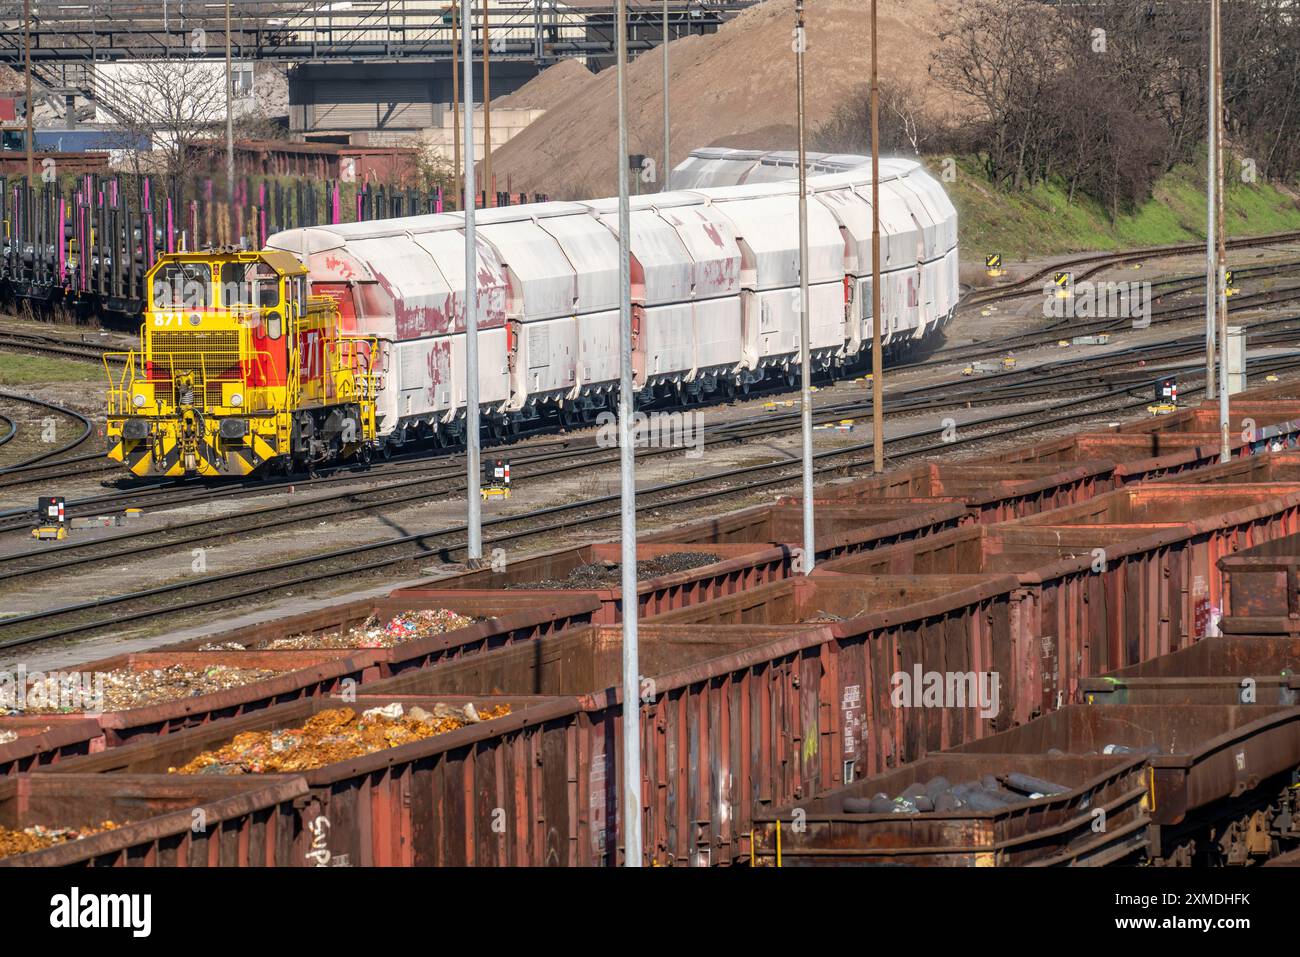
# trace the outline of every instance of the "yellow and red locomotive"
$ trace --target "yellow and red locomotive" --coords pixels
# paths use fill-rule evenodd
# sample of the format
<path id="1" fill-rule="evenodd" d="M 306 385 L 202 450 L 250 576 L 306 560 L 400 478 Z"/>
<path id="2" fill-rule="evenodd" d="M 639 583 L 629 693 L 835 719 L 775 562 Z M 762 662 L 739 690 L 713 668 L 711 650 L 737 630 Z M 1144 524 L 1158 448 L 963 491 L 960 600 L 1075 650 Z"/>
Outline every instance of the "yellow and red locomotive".
<path id="1" fill-rule="evenodd" d="M 375 376 L 371 364 L 378 352 L 374 339 L 342 333 L 336 299 L 308 294 L 306 267 L 288 252 L 227 250 L 163 255 L 146 276 L 150 293 L 137 351 L 106 355 L 109 378 L 107 421 L 108 455 L 141 476 L 239 476 L 270 468 L 305 468 L 353 456 L 367 459 L 376 437 Z"/>

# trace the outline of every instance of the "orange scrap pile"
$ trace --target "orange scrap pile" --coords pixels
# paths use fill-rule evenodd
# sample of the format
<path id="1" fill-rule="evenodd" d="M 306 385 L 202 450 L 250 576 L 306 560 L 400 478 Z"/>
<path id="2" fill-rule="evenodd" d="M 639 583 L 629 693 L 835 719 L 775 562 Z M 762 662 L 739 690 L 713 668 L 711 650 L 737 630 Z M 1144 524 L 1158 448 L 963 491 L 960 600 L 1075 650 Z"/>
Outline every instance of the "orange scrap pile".
<path id="1" fill-rule="evenodd" d="M 405 711 L 399 703 L 359 713 L 349 708 L 332 709 L 319 712 L 298 728 L 240 733 L 219 749 L 201 753 L 181 768 L 169 768 L 169 773 L 230 775 L 301 772 L 411 743 L 476 723 L 501 717 L 511 713 L 508 704 L 478 712 L 471 703 L 459 709 L 439 703 L 431 713 L 417 706 Z"/>
<path id="2" fill-rule="evenodd" d="M 21 829 L 11 829 L 0 825 L 0 858 L 4 858 L 44 849 L 116 828 L 120 825 L 112 821 L 104 821 L 100 825 L 75 828 L 52 828 L 36 825 Z"/>

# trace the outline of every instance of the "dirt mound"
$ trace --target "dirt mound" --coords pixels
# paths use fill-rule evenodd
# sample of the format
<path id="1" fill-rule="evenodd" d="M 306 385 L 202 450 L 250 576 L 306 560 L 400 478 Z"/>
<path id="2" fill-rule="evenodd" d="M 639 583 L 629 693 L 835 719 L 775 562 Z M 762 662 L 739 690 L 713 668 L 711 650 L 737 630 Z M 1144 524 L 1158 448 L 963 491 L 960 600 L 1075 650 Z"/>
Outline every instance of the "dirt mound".
<path id="1" fill-rule="evenodd" d="M 793 37 L 793 0 L 771 0 L 744 12 L 713 35 L 685 37 L 670 44 L 673 163 L 680 163 L 692 149 L 710 145 L 790 147 L 793 143 L 795 96 Z M 493 167 L 498 189 L 546 192 L 556 199 L 605 197 L 616 192 L 617 107 L 615 70 L 592 76 L 575 63 L 560 63 L 499 103 L 548 109 L 548 113 L 494 153 Z M 808 6 L 807 97 L 809 130 L 823 122 L 846 95 L 870 79 L 870 8 L 860 0 L 821 0 Z M 916 85 L 942 110 L 948 96 L 927 81 L 928 69 L 953 0 L 880 0 L 879 21 L 881 80 Z M 631 62 L 628 73 L 629 151 L 662 159 L 662 53 L 656 49 Z"/>
<path id="2" fill-rule="evenodd" d="M 563 60 L 546 70 L 511 94 L 493 100 L 493 108 L 516 109 L 551 109 L 574 97 L 588 83 L 595 82 L 597 78 L 587 67 L 577 60 Z"/>

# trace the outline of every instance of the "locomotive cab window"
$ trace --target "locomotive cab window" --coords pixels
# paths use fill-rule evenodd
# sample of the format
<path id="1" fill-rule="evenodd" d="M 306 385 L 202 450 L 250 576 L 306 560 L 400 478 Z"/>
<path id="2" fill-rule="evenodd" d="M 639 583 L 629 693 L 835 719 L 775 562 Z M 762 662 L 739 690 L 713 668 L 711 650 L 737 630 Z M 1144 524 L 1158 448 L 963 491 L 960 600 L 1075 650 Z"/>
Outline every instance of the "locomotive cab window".
<path id="1" fill-rule="evenodd" d="M 200 308 L 213 306 L 212 279 L 210 267 L 204 263 L 171 262 L 161 266 L 155 275 L 152 292 L 152 304 L 155 309 L 180 308 Z"/>
<path id="2" fill-rule="evenodd" d="M 221 274 L 222 302 L 224 306 L 229 307 L 242 305 L 249 306 L 253 305 L 251 290 L 247 277 L 247 263 L 232 262 L 221 265 Z"/>
<path id="3" fill-rule="evenodd" d="M 255 263 L 249 271 L 250 277 L 253 281 L 256 299 L 256 305 L 260 308 L 268 308 L 278 306 L 280 302 L 279 276 L 270 267 L 260 263 Z"/>
<path id="4" fill-rule="evenodd" d="M 252 286 L 248 285 L 248 263 L 223 263 L 221 269 L 221 304 L 226 307 L 237 306 L 252 306 Z"/>

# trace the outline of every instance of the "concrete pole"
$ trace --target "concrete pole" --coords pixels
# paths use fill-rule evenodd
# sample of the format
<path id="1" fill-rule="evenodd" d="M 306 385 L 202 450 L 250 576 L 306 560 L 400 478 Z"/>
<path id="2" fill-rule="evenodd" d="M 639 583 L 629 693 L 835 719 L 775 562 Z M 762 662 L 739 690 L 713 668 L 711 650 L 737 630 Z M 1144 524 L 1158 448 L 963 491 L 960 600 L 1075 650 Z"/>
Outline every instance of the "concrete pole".
<path id="1" fill-rule="evenodd" d="M 483 65 L 484 134 L 485 138 L 484 159 L 484 188 L 486 192 L 485 207 L 492 207 L 495 203 L 495 194 L 493 182 L 491 156 L 492 152 L 490 110 L 490 49 L 489 26 L 489 0 L 483 0 L 483 25 L 482 29 Z"/>
<path id="2" fill-rule="evenodd" d="M 871 97 L 872 200 L 873 226 L 872 253 L 872 354 L 873 468 L 876 473 L 884 472 L 883 391 L 884 368 L 881 322 L 881 276 L 879 190 L 879 91 L 877 25 L 877 0 L 871 0 L 871 38 L 872 60 Z"/>
<path id="3" fill-rule="evenodd" d="M 451 9 L 452 21 L 452 48 L 453 68 L 452 72 L 453 94 L 453 127 L 454 153 L 453 158 L 455 195 L 458 202 L 463 203 L 461 155 L 459 59 L 459 36 L 458 21 L 459 11 L 456 0 L 453 0 Z"/>
<path id="4" fill-rule="evenodd" d="M 233 126 L 233 87 L 231 21 L 231 0 L 225 0 L 225 74 L 226 86 L 225 95 L 226 117 L 226 169 L 227 203 L 234 203 L 234 180 L 235 176 Z"/>
<path id="5" fill-rule="evenodd" d="M 475 190 L 473 113 L 472 0 L 462 0 L 462 33 L 465 42 L 464 59 L 464 136 L 465 156 L 464 193 L 465 242 L 466 414 L 467 526 L 467 557 L 472 561 L 482 558 L 479 428 L 479 390 L 477 334 L 478 318 L 477 267 L 475 220 Z"/>
<path id="6" fill-rule="evenodd" d="M 668 0 L 663 0 L 662 11 L 663 55 L 663 138 L 664 142 L 663 157 L 663 191 L 670 191 L 672 171 L 670 149 L 670 111 L 669 30 Z"/>
<path id="7" fill-rule="evenodd" d="M 1224 152 L 1224 133 L 1225 117 L 1223 87 L 1222 29 L 1221 0 L 1213 0 L 1216 78 L 1216 142 L 1218 194 L 1217 198 L 1218 266 L 1217 270 L 1219 369 L 1219 400 L 1221 451 L 1220 458 L 1225 462 L 1231 458 L 1229 443 L 1229 415 L 1230 411 L 1227 337 L 1228 315 L 1226 292 L 1226 258 L 1224 201 L 1226 156 Z"/>
<path id="8" fill-rule="evenodd" d="M 25 73 L 25 144 L 27 177 L 29 188 L 34 181 L 33 137 L 34 107 L 32 89 L 31 69 L 30 26 L 31 21 L 30 0 L 24 0 L 24 51 Z"/>
<path id="9" fill-rule="evenodd" d="M 1206 353 L 1205 394 L 1207 399 L 1215 395 L 1215 355 L 1217 288 L 1216 282 L 1217 194 L 1217 103 L 1218 89 L 1214 6 L 1210 5 L 1208 94 L 1207 153 L 1207 182 L 1206 186 L 1207 208 L 1206 270 Z"/>
<path id="10" fill-rule="evenodd" d="M 620 360 L 619 431 L 621 478 L 621 550 L 623 723 L 621 822 L 625 837 L 625 867 L 642 866 L 640 738 L 640 693 L 636 557 L 635 450 L 633 443 L 634 394 L 630 254 L 630 215 L 626 71 L 627 59 L 627 0 L 618 0 L 616 21 L 617 43 L 618 151 L 619 206 L 618 221 L 620 276 Z"/>
<path id="11" fill-rule="evenodd" d="M 804 574 L 811 574 L 815 564 L 815 547 L 813 467 L 810 318 L 808 273 L 809 265 L 806 133 L 804 54 L 806 38 L 803 0 L 795 0 L 796 24 L 795 40 L 796 66 L 799 197 L 798 205 L 800 284 L 798 304 L 800 325 L 801 407 L 803 512 L 803 551 L 800 566 Z"/>

